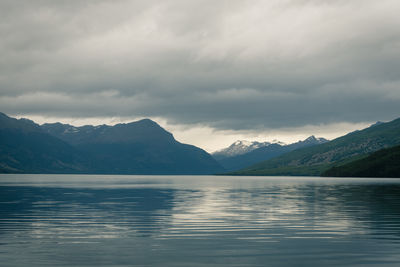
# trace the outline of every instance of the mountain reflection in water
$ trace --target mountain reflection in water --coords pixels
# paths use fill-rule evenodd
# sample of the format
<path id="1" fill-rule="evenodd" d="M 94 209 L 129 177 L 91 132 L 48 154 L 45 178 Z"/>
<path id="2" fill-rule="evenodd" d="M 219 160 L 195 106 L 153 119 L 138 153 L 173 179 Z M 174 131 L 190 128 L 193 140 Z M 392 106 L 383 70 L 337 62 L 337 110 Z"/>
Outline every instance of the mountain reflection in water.
<path id="1" fill-rule="evenodd" d="M 354 266 L 374 265 L 400 266 L 400 180 L 395 179 L 389 180 L 320 178 L 258 177 L 168 176 L 93 176 L 71 175 L 0 175 L 0 262 L 6 266 L 130 266 L 134 265 L 181 266 L 209 265 L 214 266 L 305 266 L 317 264 L 321 266 Z"/>

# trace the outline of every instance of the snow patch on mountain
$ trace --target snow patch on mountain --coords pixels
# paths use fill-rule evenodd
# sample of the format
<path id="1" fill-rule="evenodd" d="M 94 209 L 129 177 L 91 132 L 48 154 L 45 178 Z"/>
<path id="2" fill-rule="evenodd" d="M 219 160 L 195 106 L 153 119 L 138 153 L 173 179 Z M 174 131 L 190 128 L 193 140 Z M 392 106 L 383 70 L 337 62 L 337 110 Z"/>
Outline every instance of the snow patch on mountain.
<path id="1" fill-rule="evenodd" d="M 235 156 L 244 154 L 252 151 L 256 149 L 274 144 L 285 145 L 284 143 L 277 140 L 273 140 L 272 142 L 260 142 L 256 141 L 238 140 L 232 144 L 228 147 L 217 151 L 211 154 L 216 158 L 222 158 Z"/>
<path id="2" fill-rule="evenodd" d="M 324 138 L 317 138 L 313 135 L 309 137 L 302 142 L 306 142 L 316 144 L 320 144 L 328 142 L 328 140 Z"/>
<path id="3" fill-rule="evenodd" d="M 262 147 L 266 147 L 272 144 L 277 144 L 281 146 L 287 146 L 289 145 L 278 140 L 274 140 L 270 142 L 262 142 L 242 140 L 238 140 L 232 144 L 228 147 L 217 151 L 211 154 L 218 160 L 226 158 L 245 154 Z M 302 145 L 306 144 L 310 144 L 315 145 L 324 143 L 329 140 L 322 138 L 318 138 L 313 135 L 302 141 L 300 140 L 296 143 L 292 143 L 295 144 Z"/>

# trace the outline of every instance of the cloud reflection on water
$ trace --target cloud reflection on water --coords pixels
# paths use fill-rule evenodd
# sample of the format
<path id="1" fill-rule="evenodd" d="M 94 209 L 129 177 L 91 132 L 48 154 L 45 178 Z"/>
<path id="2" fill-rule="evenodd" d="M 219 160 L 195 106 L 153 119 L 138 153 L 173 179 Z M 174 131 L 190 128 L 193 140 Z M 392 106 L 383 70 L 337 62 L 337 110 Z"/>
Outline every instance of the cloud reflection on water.
<path id="1" fill-rule="evenodd" d="M 317 259 L 327 265 L 339 262 L 344 259 L 360 264 L 370 258 L 382 262 L 383 258 L 399 263 L 400 259 L 394 251 L 400 248 L 400 184 L 395 180 L 378 183 L 368 180 L 319 179 L 313 178 L 285 178 L 183 177 L 154 177 L 142 183 L 143 177 L 119 178 L 108 182 L 102 177 L 83 178 L 81 183 L 68 181 L 63 184 L 50 182 L 20 186 L 9 184 L 4 178 L 0 184 L 0 236 L 2 241 L 0 245 L 0 256 L 13 263 L 12 255 L 19 252 L 25 264 L 33 257 L 45 258 L 54 265 L 59 265 L 67 260 L 63 256 L 66 252 L 81 255 L 70 264 L 76 264 L 85 258 L 95 263 L 105 257 L 116 257 L 110 262 L 138 262 L 142 264 L 155 264 L 165 261 L 178 264 L 190 262 L 205 263 L 209 258 L 239 264 L 257 264 L 267 260 L 282 266 L 281 257 L 287 258 L 289 263 L 300 261 L 304 263 Z M 88 180 L 98 186 L 90 188 Z M 133 249 L 136 253 L 130 254 L 126 251 Z M 158 257 L 150 257 L 153 252 Z"/>

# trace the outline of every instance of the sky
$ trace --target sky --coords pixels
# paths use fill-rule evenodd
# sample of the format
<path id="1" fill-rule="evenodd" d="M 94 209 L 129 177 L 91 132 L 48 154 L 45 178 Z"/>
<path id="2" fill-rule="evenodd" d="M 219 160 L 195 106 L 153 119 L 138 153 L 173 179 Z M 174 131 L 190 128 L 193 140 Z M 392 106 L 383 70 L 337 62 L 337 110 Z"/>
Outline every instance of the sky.
<path id="1" fill-rule="evenodd" d="M 199 146 L 210 152 L 222 148 L 239 139 L 266 141 L 276 139 L 289 143 L 314 135 L 332 139 L 351 131 L 363 128 L 377 121 L 389 121 L 400 116 L 400 0 L 289 0 L 249 1 L 223 0 L 171 1 L 97 0 L 67 1 L 59 0 L 15 1 L 1 0 L 0 5 L 0 111 L 12 116 L 30 118 L 40 123 L 59 121 L 77 125 L 90 124 L 112 124 L 146 118 L 151 118 L 173 133 L 177 140 Z"/>

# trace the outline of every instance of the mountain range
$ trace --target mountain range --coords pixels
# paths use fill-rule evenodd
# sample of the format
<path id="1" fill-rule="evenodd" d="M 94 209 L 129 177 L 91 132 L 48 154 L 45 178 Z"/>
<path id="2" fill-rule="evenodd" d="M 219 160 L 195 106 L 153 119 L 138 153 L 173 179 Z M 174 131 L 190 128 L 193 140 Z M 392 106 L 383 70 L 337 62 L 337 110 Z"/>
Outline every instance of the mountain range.
<path id="1" fill-rule="evenodd" d="M 75 127 L 67 124 L 58 123 L 39 125 L 29 120 L 11 118 L 0 112 L 0 172 L 7 173 L 90 173 L 113 174 L 210 174 L 225 171 L 210 154 L 194 146 L 180 143 L 174 139 L 173 135 L 165 130 L 153 121 L 147 119 L 125 124 Z"/>
<path id="2" fill-rule="evenodd" d="M 311 136 L 306 139 L 292 144 L 287 145 L 282 142 L 277 141 L 272 143 L 268 142 L 258 143 L 260 142 L 238 141 L 227 148 L 212 154 L 213 157 L 228 171 L 235 171 L 265 160 L 276 157 L 294 150 L 304 147 L 308 147 L 322 144 L 329 141 L 323 138 L 316 138 L 315 136 Z"/>
<path id="3" fill-rule="evenodd" d="M 89 125 L 78 127 L 60 123 L 50 123 L 39 125 L 29 119 L 14 119 L 0 112 L 0 173 L 34 173 L 109 174 L 216 174 L 243 175 L 287 175 L 389 177 L 399 177 L 400 155 L 400 119 L 384 123 L 378 122 L 365 129 L 356 131 L 330 141 L 312 136 L 302 141 L 287 145 L 279 142 L 260 142 L 238 141 L 227 148 L 216 152 L 212 156 L 200 148 L 178 142 L 171 134 L 153 121 L 148 119 L 111 126 L 107 125 L 93 126 Z"/>
<path id="4" fill-rule="evenodd" d="M 384 123 L 377 123 L 363 130 L 356 131 L 320 145 L 298 149 L 282 155 L 250 166 L 236 172 L 230 173 L 236 175 L 312 175 L 317 176 L 330 168 L 351 162 L 367 156 L 372 153 L 381 149 L 392 147 L 400 144 L 400 118 L 390 122 Z"/>

